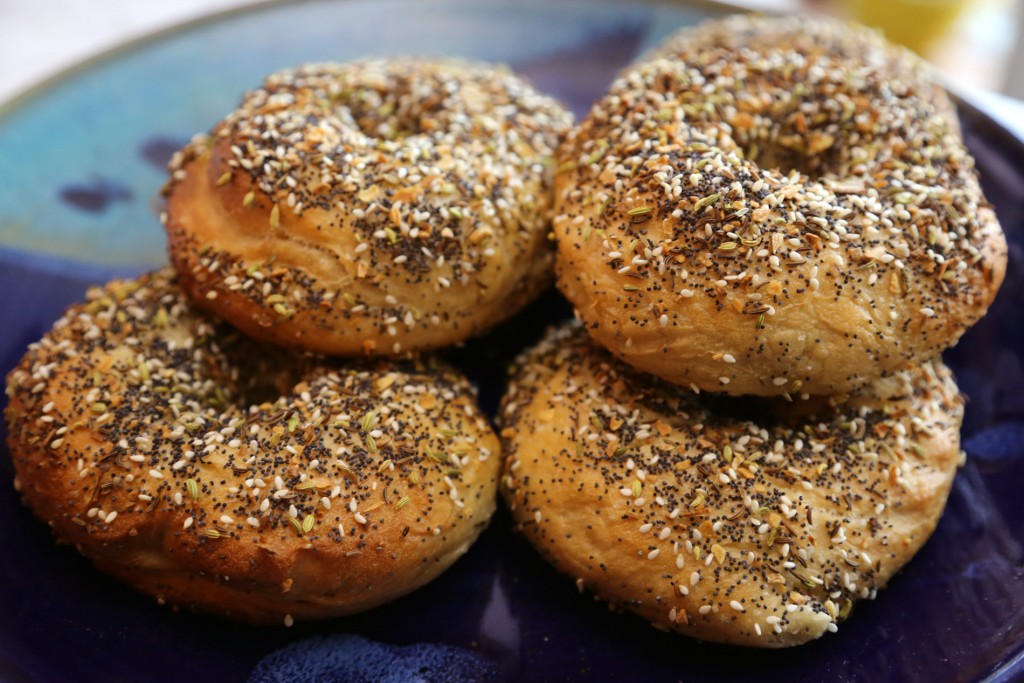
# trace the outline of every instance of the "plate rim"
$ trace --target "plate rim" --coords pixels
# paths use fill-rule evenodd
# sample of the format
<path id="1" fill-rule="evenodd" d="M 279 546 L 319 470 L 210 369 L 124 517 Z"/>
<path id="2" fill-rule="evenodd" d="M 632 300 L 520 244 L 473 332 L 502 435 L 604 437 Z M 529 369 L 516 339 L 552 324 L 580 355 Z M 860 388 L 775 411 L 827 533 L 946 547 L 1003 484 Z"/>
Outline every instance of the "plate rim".
<path id="1" fill-rule="evenodd" d="M 152 29 L 134 37 L 117 42 L 69 65 L 63 67 L 13 92 L 7 99 L 0 101 L 0 129 L 4 126 L 9 118 L 25 107 L 70 80 L 97 67 L 161 40 L 204 26 L 226 21 L 238 16 L 253 14 L 275 8 L 313 4 L 325 0 L 252 0 L 246 4 L 229 7 L 174 22 L 161 28 Z M 679 8 L 687 6 L 712 10 L 751 14 L 783 14 L 778 10 L 760 10 L 742 5 L 742 0 L 605 0 L 610 3 L 631 4 Z M 984 119 L 987 126 L 998 131 L 1000 136 L 1011 140 L 1017 154 L 1024 156 L 1024 140 L 971 100 L 968 94 L 949 87 L 939 78 L 940 85 L 958 108 L 968 110 L 973 117 Z M 483 0 L 493 5 L 516 4 L 515 0 Z"/>
<path id="2" fill-rule="evenodd" d="M 68 82 L 96 68 L 130 56 L 135 51 L 155 43 L 199 28 L 274 9 L 311 5 L 315 3 L 328 4 L 321 0 L 256 0 L 246 4 L 222 9 L 179 21 L 114 44 L 47 75 L 16 91 L 8 98 L 0 102 L 0 129 L 7 123 L 9 118 Z M 956 107 L 984 126 L 983 130 L 990 132 L 1001 141 L 1012 140 L 1012 150 L 1007 150 L 1008 154 L 1024 158 L 1024 139 L 1018 136 L 965 95 L 944 87 Z M 756 11 L 727 0 L 607 0 L 608 4 L 631 5 L 644 5 L 650 7 L 691 8 L 749 13 Z M 1024 671 L 1024 640 L 1022 648 L 1013 656 L 993 669 L 981 680 L 985 683 L 1007 683 Z M 0 657 L 0 681 L 21 680 L 7 677 L 13 672 L 4 665 L 8 662 Z M 515 0 L 485 0 L 490 7 L 516 5 Z M 0 250 L 10 246 L 0 243 Z M 766 14 L 775 14 L 779 12 L 760 12 Z"/>
<path id="3" fill-rule="evenodd" d="M 168 25 L 145 31 L 138 35 L 115 43 L 46 75 L 16 90 L 5 100 L 0 101 L 0 126 L 20 109 L 63 83 L 91 69 L 155 42 L 199 27 L 224 21 L 246 14 L 253 14 L 273 8 L 313 4 L 325 0 L 252 0 L 246 4 L 229 7 L 172 22 Z M 605 0 L 611 4 L 629 4 L 683 8 L 690 7 L 739 13 L 777 14 L 777 11 L 761 11 L 741 5 L 742 0 Z M 515 0 L 485 0 L 480 4 L 501 5 L 516 5 Z M 333 0 L 334 3 L 352 0 Z"/>

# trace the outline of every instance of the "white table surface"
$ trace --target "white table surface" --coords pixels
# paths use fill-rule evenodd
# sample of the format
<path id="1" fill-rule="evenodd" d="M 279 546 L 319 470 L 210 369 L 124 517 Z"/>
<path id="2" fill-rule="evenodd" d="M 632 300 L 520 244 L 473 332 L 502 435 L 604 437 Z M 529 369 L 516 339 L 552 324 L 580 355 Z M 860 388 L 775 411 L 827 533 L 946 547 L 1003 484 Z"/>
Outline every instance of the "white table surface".
<path id="1" fill-rule="evenodd" d="M 194 18 L 255 3 L 262 0 L 0 0 L 0 104 L 43 80 L 83 60 L 124 42 Z M 961 81 L 950 84 L 951 89 L 975 104 L 1024 141 L 1024 102 L 974 87 Z M 745 4 L 761 9 L 777 9 L 797 6 L 799 0 L 742 0 Z"/>

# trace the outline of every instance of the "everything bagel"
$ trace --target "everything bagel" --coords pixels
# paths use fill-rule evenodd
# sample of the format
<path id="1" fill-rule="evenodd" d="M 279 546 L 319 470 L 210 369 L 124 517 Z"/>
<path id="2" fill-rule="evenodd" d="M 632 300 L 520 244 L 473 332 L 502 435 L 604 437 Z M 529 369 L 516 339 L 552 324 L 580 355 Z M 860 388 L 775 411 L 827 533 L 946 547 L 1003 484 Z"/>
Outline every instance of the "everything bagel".
<path id="1" fill-rule="evenodd" d="M 171 258 L 193 300 L 256 338 L 325 353 L 395 355 L 450 345 L 475 335 L 515 312 L 549 283 L 553 255 L 549 244 L 553 158 L 572 117 L 551 99 L 540 95 L 506 69 L 455 61 L 422 62 L 400 59 L 309 65 L 272 74 L 207 136 L 201 136 L 172 159 L 165 220 Z"/>
<path id="2" fill-rule="evenodd" d="M 950 373 L 938 360 L 875 382 L 848 398 L 799 401 L 701 396 L 630 368 L 589 339 L 577 323 L 556 330 L 518 360 L 500 414 L 505 455 L 502 489 L 519 531 L 559 570 L 575 579 L 577 586 L 665 628 L 705 640 L 761 647 L 781 647 L 802 644 L 838 627 L 858 599 L 870 599 L 917 551 L 936 527 L 961 457 L 958 437 L 964 407 Z"/>
<path id="3" fill-rule="evenodd" d="M 276 622 L 350 614 L 385 602 L 427 583 L 462 555 L 485 526 L 494 508 L 500 444 L 477 407 L 472 387 L 463 376 L 436 361 L 333 363 L 254 342 L 192 306 L 168 268 L 134 281 L 120 281 L 91 291 L 87 302 L 72 307 L 7 377 L 9 447 L 22 497 L 60 540 L 72 544 L 102 569 L 162 601 L 249 621 Z"/>
<path id="4" fill-rule="evenodd" d="M 826 19 L 738 17 L 688 30 L 623 74 L 564 144 L 556 180 L 557 277 L 560 286 L 595 339 L 631 365 L 683 386 L 738 395 L 827 394 L 849 391 L 887 373 L 928 360 L 952 344 L 985 313 L 1004 277 L 1007 245 L 994 213 L 983 197 L 972 160 L 951 118 L 952 104 L 915 60 L 865 30 Z"/>

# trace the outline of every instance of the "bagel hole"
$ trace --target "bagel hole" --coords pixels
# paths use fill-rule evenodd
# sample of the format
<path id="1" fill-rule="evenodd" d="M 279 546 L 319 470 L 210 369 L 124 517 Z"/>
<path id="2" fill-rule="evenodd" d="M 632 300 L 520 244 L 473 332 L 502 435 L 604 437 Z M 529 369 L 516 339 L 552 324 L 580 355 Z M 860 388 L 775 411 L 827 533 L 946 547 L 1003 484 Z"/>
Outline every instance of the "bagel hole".
<path id="1" fill-rule="evenodd" d="M 704 394 L 703 399 L 705 405 L 716 418 L 724 422 L 751 422 L 770 431 L 774 427 L 799 428 L 809 421 L 830 421 L 837 411 L 824 397 L 812 397 L 807 400 L 788 400 L 782 397 L 732 396 L 721 394 Z"/>
<path id="2" fill-rule="evenodd" d="M 221 408 L 232 406 L 245 413 L 252 406 L 276 402 L 283 396 L 290 395 L 301 378 L 303 363 L 301 358 L 282 349 L 252 341 L 236 331 L 221 328 L 218 332 L 217 357 L 220 361 L 207 366 L 207 375 L 213 383 L 213 390 L 207 398 L 212 408 Z"/>
<path id="3" fill-rule="evenodd" d="M 384 87 L 375 88 L 369 87 L 342 92 L 335 96 L 335 112 L 345 121 L 355 126 L 368 137 L 387 140 L 402 140 L 409 137 L 426 133 L 441 127 L 439 117 L 446 96 L 435 91 L 429 93 L 417 92 L 416 85 L 407 78 L 395 78 Z"/>
<path id="4" fill-rule="evenodd" d="M 746 158 L 753 162 L 762 169 L 774 170 L 787 175 L 794 170 L 812 180 L 816 180 L 826 176 L 836 175 L 840 170 L 839 148 L 834 144 L 815 152 L 811 140 L 820 139 L 813 136 L 794 134 L 782 135 L 773 140 L 737 140 Z"/>

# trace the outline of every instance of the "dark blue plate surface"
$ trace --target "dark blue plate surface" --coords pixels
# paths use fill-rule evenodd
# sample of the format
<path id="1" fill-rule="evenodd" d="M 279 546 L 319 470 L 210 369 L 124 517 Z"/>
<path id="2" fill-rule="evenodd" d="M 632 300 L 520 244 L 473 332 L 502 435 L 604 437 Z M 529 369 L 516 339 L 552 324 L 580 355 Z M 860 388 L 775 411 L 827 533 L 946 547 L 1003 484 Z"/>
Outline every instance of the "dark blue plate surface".
<path id="1" fill-rule="evenodd" d="M 635 617 L 613 613 L 542 563 L 501 512 L 471 551 L 436 582 L 409 596 L 365 615 L 289 628 L 245 626 L 167 609 L 97 572 L 71 548 L 55 546 L 46 526 L 33 518 L 17 499 L 7 450 L 0 445 L 0 679 L 7 681 L 375 681 L 379 680 L 636 681 L 1008 681 L 1024 679 L 1024 289 L 1024 146 L 969 105 L 960 105 L 964 132 L 1012 246 L 1007 281 L 991 313 L 947 357 L 970 401 L 963 433 L 968 458 L 937 531 L 918 557 L 871 603 L 862 603 L 838 633 L 791 651 L 767 652 L 704 644 L 657 631 Z M 207 129 L 268 72 L 304 61 L 399 53 L 450 54 L 506 62 L 582 114 L 623 64 L 679 26 L 722 12 L 711 4 L 658 4 L 580 0 L 514 2 L 353 0 L 272 5 L 195 24 L 119 50 L 38 89 L 0 111 L 0 369 L 5 374 L 69 303 L 81 298 L 87 285 L 115 274 L 132 274 L 165 262 L 163 235 L 155 214 L 166 158 L 194 132 Z M 551 292 L 518 319 L 450 356 L 479 383 L 486 408 L 493 410 L 502 389 L 503 369 L 511 357 L 569 309 Z"/>

